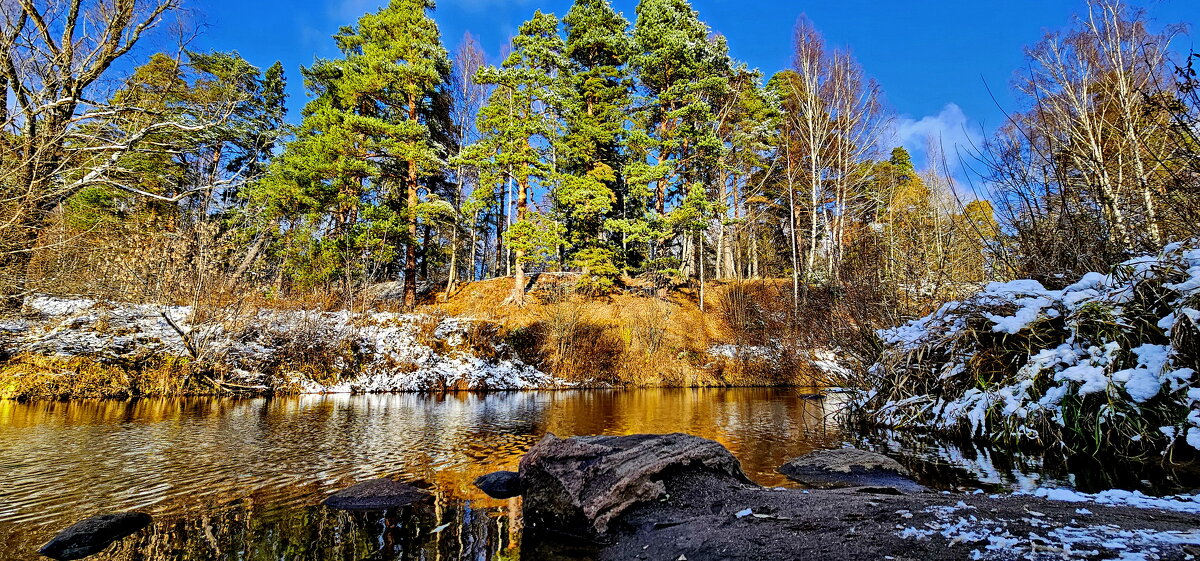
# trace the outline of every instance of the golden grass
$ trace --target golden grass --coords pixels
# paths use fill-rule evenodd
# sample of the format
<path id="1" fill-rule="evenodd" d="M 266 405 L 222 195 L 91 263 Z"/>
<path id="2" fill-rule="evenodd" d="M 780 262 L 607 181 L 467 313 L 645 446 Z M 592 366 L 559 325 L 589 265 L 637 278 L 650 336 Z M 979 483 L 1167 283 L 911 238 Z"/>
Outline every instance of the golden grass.
<path id="1" fill-rule="evenodd" d="M 27 354 L 21 354 L 0 365 L 0 399 L 112 398 L 117 397 L 178 395 L 183 393 L 191 374 L 191 366 L 187 359 L 172 357 L 159 357 L 133 367 L 105 364 L 88 357 L 57 357 Z"/>
<path id="2" fill-rule="evenodd" d="M 503 325 L 502 337 L 520 353 L 522 358 L 550 373 L 573 382 L 648 387 L 677 387 L 791 385 L 807 385 L 814 374 L 807 362 L 779 361 L 779 357 L 757 358 L 730 358 L 709 356 L 706 351 L 715 344 L 740 342 L 737 329 L 722 311 L 731 287 L 745 284 L 710 283 L 705 290 L 705 310 L 700 310 L 698 289 L 688 287 L 672 291 L 661 298 L 634 292 L 624 292 L 596 298 L 574 293 L 558 277 L 536 282 L 529 292 L 525 306 L 500 305 L 511 289 L 511 279 L 504 278 L 468 283 L 451 295 L 437 294 L 437 303 L 424 308 L 427 313 L 479 318 Z M 777 282 L 757 281 L 761 292 L 775 291 Z"/>

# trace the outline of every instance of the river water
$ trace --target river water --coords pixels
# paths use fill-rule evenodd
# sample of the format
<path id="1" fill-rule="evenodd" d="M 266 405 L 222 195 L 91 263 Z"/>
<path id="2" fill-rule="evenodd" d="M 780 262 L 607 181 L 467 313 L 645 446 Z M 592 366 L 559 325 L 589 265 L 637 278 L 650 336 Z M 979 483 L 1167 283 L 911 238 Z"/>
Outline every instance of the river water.
<path id="1" fill-rule="evenodd" d="M 889 452 L 914 469 L 925 483 L 939 488 L 1028 488 L 1043 485 L 1075 486 L 1088 491 L 1113 486 L 1165 492 L 1181 487 L 1168 473 L 1134 477 L 1130 471 L 1087 462 L 1056 464 L 937 441 L 900 440 L 893 435 L 858 435 L 839 426 L 836 399 L 816 399 L 788 389 L 688 389 L 672 390 L 531 392 L 438 395 L 306 396 L 266 399 L 193 398 L 33 403 L 0 402 L 0 559 L 37 559 L 36 549 L 61 529 L 92 514 L 137 510 L 155 515 L 153 525 L 94 558 L 105 560 L 236 560 L 301 559 L 327 560 L 472 559 L 481 561 L 544 558 L 527 543 L 522 552 L 519 498 L 505 501 L 489 499 L 470 484 L 476 477 L 499 469 L 516 470 L 520 457 L 545 434 L 571 435 L 685 432 L 717 440 L 734 453 L 751 479 L 765 485 L 789 485 L 774 469 L 798 455 L 848 443 Z M 434 501 L 386 513 L 345 513 L 319 506 L 322 499 L 340 488 L 378 476 L 419 482 L 433 491 Z M 587 559 L 588 551 L 566 552 L 567 558 Z"/>

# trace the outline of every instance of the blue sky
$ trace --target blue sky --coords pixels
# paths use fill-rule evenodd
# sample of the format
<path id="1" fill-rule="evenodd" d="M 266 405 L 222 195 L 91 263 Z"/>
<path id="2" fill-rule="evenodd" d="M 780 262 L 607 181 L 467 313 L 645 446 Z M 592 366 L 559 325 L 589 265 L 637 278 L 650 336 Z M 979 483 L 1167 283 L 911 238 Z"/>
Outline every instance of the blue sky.
<path id="1" fill-rule="evenodd" d="M 805 13 L 824 34 L 829 43 L 850 48 L 870 74 L 882 84 L 890 109 L 897 114 L 898 141 L 911 149 L 920 163 L 926 136 L 938 135 L 951 153 L 954 144 L 965 144 L 993 130 L 1004 118 L 1002 109 L 1015 108 L 1007 89 L 1014 72 L 1022 65 L 1022 48 L 1037 41 L 1046 31 L 1064 28 L 1083 6 L 1083 0 L 816 0 L 805 2 L 754 0 L 693 0 L 693 6 L 714 30 L 727 36 L 734 56 L 768 75 L 789 65 L 791 35 L 796 18 Z M 287 68 L 293 121 L 306 100 L 298 69 L 319 57 L 337 56 L 330 36 L 365 12 L 377 9 L 385 0 L 191 0 L 192 19 L 204 29 L 192 48 L 236 51 L 261 68 L 281 59 Z M 477 36 L 493 61 L 519 25 L 537 9 L 563 16 L 573 0 L 439 0 L 435 16 L 451 53 L 467 30 Z M 1200 23 L 1200 0 L 1143 0 L 1138 2 L 1157 23 Z M 632 20 L 637 0 L 615 0 L 614 6 Z M 1175 47 L 1185 50 L 1193 46 L 1194 38 L 1181 37 Z"/>

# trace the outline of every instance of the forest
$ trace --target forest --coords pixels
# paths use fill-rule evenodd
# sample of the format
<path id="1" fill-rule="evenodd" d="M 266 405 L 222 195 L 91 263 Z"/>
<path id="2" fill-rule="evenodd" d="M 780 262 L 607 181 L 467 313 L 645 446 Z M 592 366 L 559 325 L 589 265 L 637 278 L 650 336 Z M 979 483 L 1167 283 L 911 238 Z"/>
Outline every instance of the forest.
<path id="1" fill-rule="evenodd" d="M 366 372 L 362 335 L 345 335 L 354 322 L 270 331 L 262 324 L 265 311 L 424 314 L 406 337 L 440 350 L 457 329 L 484 363 L 495 358 L 486 341 L 503 340 L 521 360 L 569 383 L 657 385 L 808 384 L 903 390 L 908 384 L 867 372 L 908 372 L 897 364 L 965 365 L 973 374 L 959 389 L 1000 387 L 1070 327 L 1054 322 L 1077 312 L 1022 305 L 1143 255 L 1177 267 L 1151 288 L 1173 294 L 1145 298 L 1141 324 L 1110 317 L 1087 329 L 1129 338 L 1104 368 L 1120 390 L 1122 363 L 1139 364 L 1134 342 L 1170 346 L 1169 362 L 1181 369 L 1198 360 L 1188 344 L 1198 321 L 1190 279 L 1200 206 L 1200 56 L 1180 51 L 1182 27 L 1158 25 L 1144 10 L 1112 0 L 1094 0 L 1065 27 L 1028 46 L 1010 86 L 1020 106 L 1005 108 L 1007 121 L 978 146 L 945 146 L 931 136 L 922 169 L 895 140 L 895 118 L 883 91 L 846 48 L 832 46 L 803 15 L 795 24 L 791 67 L 769 75 L 732 58 L 728 43 L 684 0 L 641 0 L 630 20 L 604 0 L 577 0 L 561 18 L 537 10 L 521 25 L 496 65 L 468 32 L 450 51 L 438 28 L 432 0 L 396 0 L 345 25 L 331 38 L 339 54 L 293 71 L 278 63 L 263 68 L 235 53 L 193 51 L 145 53 L 146 36 L 171 36 L 178 0 L 5 2 L 0 58 L 0 289 L 8 315 L 68 306 L 71 298 L 142 308 L 183 356 L 78 356 L 50 343 L 29 346 L 29 322 L 6 323 L 5 369 L 9 396 L 183 392 L 198 379 L 230 391 L 232 372 L 301 373 L 329 388 Z M 956 302 L 983 300 L 982 315 L 953 333 L 989 350 L 931 359 L 893 331 Z M 222 333 L 272 349 L 270 363 L 239 366 Z M 103 312 L 90 329 L 116 337 L 150 328 Z M 301 79 L 308 98 L 299 116 L 287 115 L 286 82 Z M 1001 302 L 988 283 L 1022 279 L 1037 285 Z M 73 391 L 63 375 L 88 382 L 103 388 Z M 124 370 L 146 379 L 104 386 Z M 483 319 L 496 325 L 465 327 L 452 318 Z M 947 152 L 963 155 L 964 170 L 952 169 Z M 1016 313 L 988 331 L 980 321 Z M 294 381 L 264 384 L 275 389 L 309 387 Z M 393 357 L 401 373 L 425 369 Z M 476 387 L 441 377 L 436 387 Z"/>
<path id="2" fill-rule="evenodd" d="M 604 1 L 577 2 L 561 19 L 539 12 L 521 26 L 501 64 L 489 67 L 479 45 L 468 35 L 450 55 L 432 18 L 431 1 L 396 2 L 345 27 L 333 38 L 343 57 L 316 61 L 292 77 L 279 64 L 261 70 L 232 52 L 155 53 L 122 78 L 113 65 L 174 8 L 174 2 L 136 3 L 69 15 L 12 7 L 6 15 L 5 125 L 4 284 L 10 299 L 34 293 L 90 294 L 136 301 L 186 301 L 227 291 L 281 300 L 315 297 L 328 307 L 362 307 L 364 290 L 379 282 L 400 281 L 406 310 L 477 280 L 512 277 L 507 303 L 522 306 L 528 276 L 542 272 L 580 272 L 577 292 L 600 296 L 637 285 L 665 287 L 749 279 L 787 279 L 795 306 L 814 289 L 873 291 L 856 296 L 915 311 L 989 276 L 1017 274 L 1035 248 L 1011 245 L 1004 263 L 984 249 L 999 240 L 997 218 L 1034 222 L 1013 200 L 997 215 L 987 201 L 957 198 L 939 169 L 915 170 L 906 152 L 885 145 L 889 118 L 882 92 L 847 51 L 830 48 L 809 21 L 797 24 L 794 67 L 768 77 L 732 59 L 724 41 L 684 1 L 643 1 L 632 24 Z M 1155 115 L 1142 115 L 1142 88 L 1152 84 L 1176 91 L 1164 51 L 1157 60 L 1133 62 L 1122 102 L 1135 104 L 1129 130 L 1147 132 L 1144 123 L 1157 122 L 1167 144 L 1178 141 L 1170 119 L 1190 117 L 1186 108 L 1164 107 Z M 1167 200 L 1115 199 L 1121 221 L 1089 228 L 1141 227 L 1149 216 L 1162 237 L 1171 234 Z M 295 126 L 286 123 L 284 84 L 287 79 L 302 79 L 310 98 Z M 1151 238 L 1116 235 L 1093 251 L 1098 259 L 1147 246 Z M 1141 26 L 1123 10 L 1104 14 L 1104 25 Z M 1062 89 L 1050 67 L 1034 88 Z M 1102 193 L 1080 193 L 1080 210 L 1105 199 Z M 999 174 L 1023 161 L 997 162 Z M 1021 186 L 1049 191 L 1058 183 Z"/>
<path id="3" fill-rule="evenodd" d="M 409 309 L 475 280 L 513 277 L 506 304 L 523 305 L 528 275 L 549 271 L 580 272 L 577 291 L 600 296 L 641 283 L 664 287 L 750 279 L 788 279 L 796 307 L 816 288 L 912 314 L 968 292 L 986 279 L 1064 279 L 1192 235 L 1196 221 L 1196 97 L 1194 69 L 1171 50 L 1170 35 L 1149 30 L 1145 14 L 1119 4 L 1097 3 L 1072 27 L 1033 46 L 1014 86 L 1026 104 L 994 138 L 972 150 L 982 188 L 955 191 L 940 159 L 917 171 L 905 151 L 887 145 L 890 118 L 882 90 L 846 50 L 829 47 L 812 23 L 801 18 L 795 29 L 793 67 L 768 76 L 730 58 L 726 43 L 683 0 L 645 0 L 632 23 L 603 1 L 579 1 L 561 19 L 538 11 L 521 26 L 501 64 L 489 67 L 479 44 L 467 35 L 451 56 L 432 17 L 432 1 L 397 1 L 341 29 L 333 39 L 343 57 L 318 61 L 291 77 L 279 63 L 262 70 L 232 52 L 158 53 L 144 60 L 125 60 L 135 43 L 178 7 L 172 1 L 88 5 L 63 14 L 58 3 L 5 8 L 4 74 L 3 285 L 9 299 L 46 291 L 167 302 L 230 291 L 283 300 L 319 295 L 327 307 L 355 307 L 376 282 L 402 281 L 402 305 Z M 283 85 L 301 78 L 310 97 L 296 126 L 287 124 Z M 137 67 L 120 77 L 116 61 Z"/>

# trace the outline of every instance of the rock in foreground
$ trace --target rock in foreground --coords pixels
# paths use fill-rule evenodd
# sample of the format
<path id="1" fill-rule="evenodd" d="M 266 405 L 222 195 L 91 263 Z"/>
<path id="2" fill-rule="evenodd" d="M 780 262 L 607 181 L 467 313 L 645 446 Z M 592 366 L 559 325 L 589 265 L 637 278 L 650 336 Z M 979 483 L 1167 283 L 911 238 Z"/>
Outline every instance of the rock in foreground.
<path id="1" fill-rule="evenodd" d="M 926 489 L 912 479 L 909 470 L 891 458 L 877 453 L 852 448 L 816 451 L 793 460 L 778 469 L 780 473 L 792 480 L 807 486 L 817 488 L 871 487 L 892 488 L 902 492 L 919 492 Z"/>
<path id="2" fill-rule="evenodd" d="M 344 510 L 385 510 L 391 508 L 400 508 L 426 499 L 431 496 L 428 492 L 408 484 L 384 478 L 362 482 L 335 493 L 323 501 L 326 506 Z"/>
<path id="3" fill-rule="evenodd" d="M 520 464 L 520 483 L 524 490 L 523 505 L 525 527 L 570 535 L 599 536 L 607 533 L 609 523 L 637 503 L 659 500 L 667 493 L 663 480 L 672 475 L 693 473 L 732 484 L 752 485 L 741 470 L 739 462 L 720 443 L 686 434 L 615 436 L 592 436 L 563 439 L 549 433 L 525 455 Z"/>
<path id="4" fill-rule="evenodd" d="M 152 523 L 151 515 L 135 512 L 99 515 L 81 521 L 60 532 L 39 550 L 40 555 L 59 560 L 68 560 L 81 559 L 99 553 L 116 541 L 135 533 Z"/>

